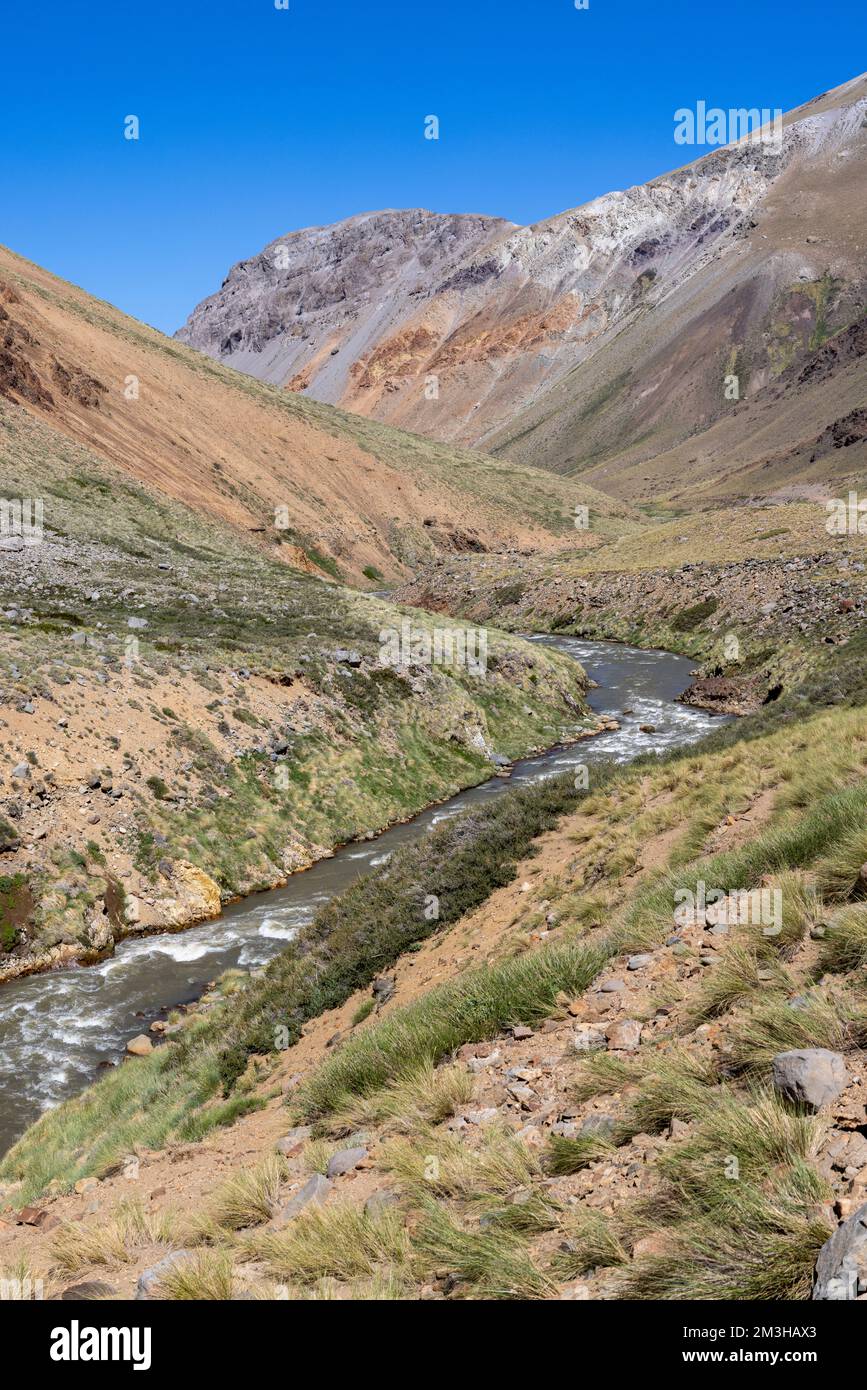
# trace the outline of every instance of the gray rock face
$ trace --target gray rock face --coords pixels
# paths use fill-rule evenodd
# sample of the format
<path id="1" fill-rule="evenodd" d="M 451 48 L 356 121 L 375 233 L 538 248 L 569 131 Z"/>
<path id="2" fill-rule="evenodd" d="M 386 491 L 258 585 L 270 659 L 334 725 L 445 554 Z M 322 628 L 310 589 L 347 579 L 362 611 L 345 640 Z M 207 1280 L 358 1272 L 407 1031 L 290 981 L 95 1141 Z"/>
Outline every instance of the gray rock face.
<path id="1" fill-rule="evenodd" d="M 265 381 L 280 385 L 306 369 L 316 379 L 316 399 L 338 402 L 350 383 L 353 363 L 367 354 L 432 288 L 453 275 L 464 260 L 483 250 L 502 232 L 511 230 L 513 225 L 499 219 L 474 215 L 444 215 L 414 209 L 380 211 L 356 215 L 332 226 L 308 228 L 281 236 L 257 255 L 232 267 L 219 292 L 200 303 L 176 337 Z"/>
<path id="2" fill-rule="evenodd" d="M 852 1300 L 867 1292 L 867 1203 L 842 1223 L 821 1249 L 817 1260 L 812 1297 L 813 1301 Z"/>
<path id="3" fill-rule="evenodd" d="M 334 1184 L 326 1177 L 318 1173 L 313 1175 L 303 1187 L 283 1206 L 272 1222 L 274 1228 L 282 1227 L 299 1215 L 306 1207 L 312 1204 L 319 1205 L 324 1204 Z"/>
<path id="4" fill-rule="evenodd" d="M 355 1170 L 367 1157 L 367 1149 L 359 1146 L 339 1151 L 332 1156 L 327 1167 L 327 1178 L 332 1179 Z"/>
<path id="5" fill-rule="evenodd" d="M 787 125 L 781 151 L 770 155 L 760 142 L 739 142 L 711 152 L 698 162 L 523 228 L 487 217 L 440 215 L 417 209 L 366 213 L 336 224 L 286 234 L 231 270 L 220 289 L 196 308 L 177 336 L 183 341 L 256 377 L 438 438 L 505 448 L 510 422 L 525 421 L 534 442 L 511 441 L 509 455 L 554 468 L 564 459 L 539 423 L 552 418 L 544 389 L 560 384 L 572 407 L 565 415 L 574 431 L 585 396 L 570 377 L 623 333 L 629 339 L 621 360 L 636 365 L 636 393 L 650 384 L 658 339 L 643 323 L 647 309 L 658 309 L 666 333 L 691 329 L 749 274 L 774 287 L 781 272 L 768 268 L 780 243 L 770 242 L 756 221 L 775 200 L 793 196 L 805 157 L 829 165 L 852 149 L 863 111 L 855 103 L 862 90 L 856 81 L 847 106 L 821 114 L 811 102 Z M 818 279 L 827 263 L 827 245 L 800 253 L 806 276 Z M 450 410 L 423 390 L 429 373 L 448 394 Z M 642 396 L 630 396 L 635 431 L 647 428 Z M 691 434 L 696 410 L 684 403 L 677 412 Z M 591 369 L 583 384 L 598 390 L 600 382 Z M 561 421 L 550 426 L 561 437 Z"/>
<path id="6" fill-rule="evenodd" d="M 154 1296 L 160 1283 L 164 1276 L 177 1266 L 194 1257 L 194 1251 L 183 1249 L 171 1253 L 163 1258 L 158 1264 L 146 1270 L 139 1276 L 136 1295 L 136 1300 L 147 1300 Z"/>
<path id="7" fill-rule="evenodd" d="M 776 1090 L 788 1100 L 817 1112 L 825 1105 L 834 1101 L 846 1087 L 849 1079 L 842 1056 L 826 1049 L 802 1049 L 780 1053 L 773 1060 L 773 1083 Z"/>

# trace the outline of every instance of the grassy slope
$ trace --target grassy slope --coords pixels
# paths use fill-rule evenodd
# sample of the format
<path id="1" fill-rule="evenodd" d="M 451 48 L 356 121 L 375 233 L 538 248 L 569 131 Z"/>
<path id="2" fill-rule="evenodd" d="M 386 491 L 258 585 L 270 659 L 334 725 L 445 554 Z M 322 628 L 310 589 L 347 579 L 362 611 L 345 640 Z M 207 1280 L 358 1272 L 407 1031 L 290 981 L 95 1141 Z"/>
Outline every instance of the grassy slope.
<path id="1" fill-rule="evenodd" d="M 19 372 L 30 370 L 44 391 L 36 405 L 15 382 L 0 381 L 1 389 L 127 475 L 248 534 L 256 528 L 267 548 L 282 539 L 290 556 L 295 547 L 315 566 L 359 580 L 370 567 L 392 578 L 449 544 L 452 530 L 492 547 L 509 540 L 542 543 L 569 529 L 573 500 L 572 485 L 543 471 L 438 444 L 262 384 L 216 363 L 0 248 L 0 310 Z M 617 502 L 595 495 L 613 533 L 634 528 L 641 520 L 628 504 Z M 57 364 L 77 382 L 85 374 L 85 397 L 75 383 L 69 392 L 60 383 Z M 282 533 L 275 532 L 275 508 L 286 508 Z M 134 377 L 139 394 L 132 400 L 126 394 Z"/>
<path id="2" fill-rule="evenodd" d="M 799 1117 L 765 1089 L 774 1052 L 793 1046 L 829 1046 L 847 1053 L 856 1071 L 867 1028 L 863 973 L 867 952 L 857 876 L 866 856 L 867 728 L 863 640 L 839 660 L 833 675 L 716 734 L 705 748 L 602 773 L 583 800 L 563 782 L 508 795 L 484 812 L 441 828 L 441 844 L 410 846 L 321 914 L 308 933 L 320 995 L 306 1010 L 333 1003 L 407 944 L 406 884 L 429 888 L 446 860 L 453 899 L 437 929 L 440 935 L 505 877 L 527 847 L 527 833 L 567 816 L 568 867 L 534 885 L 517 919 L 502 925 L 490 958 L 376 1021 L 359 1008 L 351 1038 L 308 1073 L 295 1107 L 325 1138 L 303 1160 L 310 1172 L 360 1124 L 414 1221 L 412 1250 L 401 1240 L 402 1218 L 365 1217 L 346 1198 L 302 1218 L 284 1234 L 231 1235 L 236 1226 L 261 1227 L 271 1203 L 250 1201 L 263 1172 L 201 1212 L 197 1240 L 222 1248 L 237 1277 L 248 1277 L 253 1257 L 299 1296 L 322 1296 L 330 1278 L 352 1295 L 414 1297 L 434 1272 L 450 1271 L 455 1296 L 544 1297 L 595 1268 L 595 1297 L 803 1298 L 818 1248 L 829 1234 L 829 1183 L 814 1163 L 826 1122 Z M 598 1096 L 617 1121 L 610 1140 L 554 1140 L 540 1153 L 497 1125 L 453 1138 L 443 1123 L 472 1103 L 474 1080 L 450 1060 L 461 1045 L 496 1037 L 505 1049 L 511 1024 L 568 1021 L 562 1004 L 584 993 L 606 962 L 637 951 L 665 954 L 676 889 L 701 881 L 730 890 L 771 883 L 783 893 L 784 929 L 779 939 L 738 928 L 712 972 L 696 970 L 700 942 L 683 947 L 678 983 L 662 980 L 646 1002 L 646 1016 L 669 1015 L 635 1055 L 564 1056 L 554 1076 L 580 1104 Z M 25 1180 L 24 1196 L 108 1167 L 134 1144 L 157 1144 L 173 1133 L 195 1138 L 266 1101 L 269 1065 L 220 1077 L 226 1047 L 288 1003 L 309 950 L 276 960 L 264 979 L 190 1022 L 179 1043 L 120 1071 L 39 1122 L 5 1159 L 0 1178 Z M 674 1119 L 683 1127 L 682 1139 L 657 1144 L 650 1192 L 615 1189 L 611 1216 L 567 1198 L 581 1177 L 636 1163 L 647 1135 L 663 1134 Z M 764 826 L 731 848 L 715 849 L 726 822 L 764 801 Z M 743 1180 L 726 1184 L 707 1156 L 722 1152 L 739 1158 Z M 553 943 L 535 945 L 531 929 L 552 905 L 558 921 Z M 663 859 L 642 872 L 641 859 L 654 841 L 666 845 Z M 819 948 L 808 940 L 808 927 L 829 923 Z M 291 1175 L 268 1170 L 275 1198 Z M 797 993 L 810 1001 L 794 1010 L 787 1002 Z M 419 940 L 430 929 L 415 918 Z M 713 1048 L 703 1032 L 714 1021 Z"/>
<path id="3" fill-rule="evenodd" d="M 797 683 L 835 657 L 827 639 L 842 643 L 861 627 L 867 597 L 867 537 L 860 535 L 831 536 L 825 526 L 830 514 L 818 500 L 690 513 L 663 504 L 648 511 L 652 524 L 637 535 L 612 539 L 585 532 L 580 546 L 526 559 L 512 555 L 455 557 L 434 569 L 423 570 L 400 591 L 407 600 L 458 614 L 470 621 L 494 621 L 506 628 L 605 638 L 681 652 L 705 664 L 703 669 L 735 679 L 764 672 L 764 690 L 778 682 Z M 740 645 L 736 657 L 726 646 L 731 637 Z"/>
<path id="4" fill-rule="evenodd" d="M 30 941 L 37 948 L 93 944 L 93 918 L 101 914 L 108 880 L 156 903 L 176 890 L 162 885 L 159 861 L 190 863 L 212 878 L 223 898 L 280 881 L 287 870 L 287 846 L 298 846 L 299 864 L 353 836 L 382 827 L 489 775 L 493 752 L 511 757 L 553 743 L 588 723 L 580 703 L 582 676 L 575 664 L 492 632 L 486 678 L 459 667 L 419 668 L 410 680 L 378 665 L 380 629 L 399 626 L 402 614 L 389 604 L 313 578 L 269 557 L 219 523 L 124 479 L 85 450 L 13 407 L 0 404 L 0 488 L 3 494 L 45 497 L 46 543 L 4 557 L 0 590 L 0 640 L 5 708 L 0 747 L 7 796 L 23 804 L 20 850 L 4 860 L 8 870 L 28 872 L 38 899 Z M 82 800 L 81 789 L 95 769 L 108 769 L 125 796 L 113 806 L 97 793 Z M 12 768 L 33 753 L 30 786 L 8 781 Z M 357 650 L 363 665 L 351 670 L 334 657 L 339 647 Z M 71 829 L 86 809 L 97 813 L 98 828 Z M 431 616 L 406 612 L 417 628 L 433 628 Z M 40 830 L 46 834 L 37 857 L 25 847 Z M 139 648 L 128 658 L 131 616 Z M 44 780 L 44 801 L 27 800 Z"/>

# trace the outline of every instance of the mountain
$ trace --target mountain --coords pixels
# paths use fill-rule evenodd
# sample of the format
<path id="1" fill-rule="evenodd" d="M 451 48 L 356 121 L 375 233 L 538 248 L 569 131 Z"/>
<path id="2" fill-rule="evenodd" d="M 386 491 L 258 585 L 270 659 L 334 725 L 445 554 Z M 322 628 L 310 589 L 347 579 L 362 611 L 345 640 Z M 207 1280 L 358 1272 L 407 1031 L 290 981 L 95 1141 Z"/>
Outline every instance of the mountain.
<path id="1" fill-rule="evenodd" d="M 258 383 L 175 342 L 0 247 L 0 396 L 39 418 L 65 438 L 84 447 L 130 479 L 218 521 L 298 567 L 329 576 L 376 582 L 408 573 L 420 559 L 453 549 L 543 544 L 573 527 L 574 487 L 544 472 L 422 439 Z M 596 499 L 616 528 L 631 526 L 631 508 Z"/>
<path id="2" fill-rule="evenodd" d="M 677 447 L 687 438 L 733 412 L 724 379 L 735 375 L 741 404 L 784 380 L 834 335 L 862 318 L 867 302 L 867 253 L 862 214 L 867 196 L 867 78 L 862 75 L 787 115 L 780 148 L 743 140 L 639 187 L 612 193 L 528 228 L 490 219 L 387 210 L 284 236 L 232 269 L 220 290 L 195 309 L 178 338 L 263 380 L 426 434 L 563 472 L 598 469 L 586 479 L 617 494 L 621 469 L 606 465 L 626 454 L 625 469 Z M 800 449 L 827 430 L 847 432 L 846 416 L 860 405 L 858 373 L 830 413 L 819 391 L 793 426 L 789 448 Z M 741 462 L 764 464 L 762 441 Z M 622 487 L 631 496 L 642 490 L 626 479 Z"/>

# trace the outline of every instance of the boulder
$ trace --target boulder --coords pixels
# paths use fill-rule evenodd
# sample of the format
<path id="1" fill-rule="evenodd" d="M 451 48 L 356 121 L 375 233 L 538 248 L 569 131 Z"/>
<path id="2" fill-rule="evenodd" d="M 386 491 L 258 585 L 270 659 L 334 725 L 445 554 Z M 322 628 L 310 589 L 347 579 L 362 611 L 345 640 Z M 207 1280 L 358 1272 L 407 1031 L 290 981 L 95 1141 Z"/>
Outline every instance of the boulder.
<path id="1" fill-rule="evenodd" d="M 151 1039 L 143 1034 L 141 1034 L 136 1037 L 128 1041 L 126 1045 L 126 1052 L 132 1055 L 141 1057 L 150 1055 L 154 1049 Z"/>
<path id="2" fill-rule="evenodd" d="M 863 1204 L 843 1222 L 822 1247 L 817 1259 L 812 1297 L 813 1301 L 833 1301 L 853 1300 L 867 1292 L 867 1204 Z"/>
<path id="3" fill-rule="evenodd" d="M 642 1031 L 642 1026 L 637 1020 L 625 1019 L 611 1025 L 607 1031 L 608 1050 L 636 1051 L 639 1047 Z"/>
<path id="4" fill-rule="evenodd" d="M 772 1078 L 775 1089 L 789 1101 L 806 1107 L 815 1113 L 838 1097 L 845 1088 L 849 1080 L 843 1057 L 839 1054 L 826 1049 L 817 1048 L 788 1051 L 775 1055 L 772 1066 Z"/>
<path id="5" fill-rule="evenodd" d="M 324 1175 L 316 1173 L 304 1185 L 277 1213 L 272 1223 L 272 1228 L 280 1228 L 296 1217 L 310 1204 L 320 1205 L 325 1202 L 334 1184 Z"/>
<path id="6" fill-rule="evenodd" d="M 171 1253 L 165 1257 L 154 1266 L 147 1269 L 139 1276 L 135 1297 L 137 1301 L 148 1300 L 153 1297 L 160 1282 L 164 1276 L 177 1266 L 194 1257 L 194 1251 L 183 1249 Z"/>
<path id="7" fill-rule="evenodd" d="M 328 1163 L 326 1173 L 327 1178 L 332 1180 L 336 1177 L 352 1172 L 367 1158 L 368 1152 L 366 1148 L 359 1146 L 339 1151 L 332 1156 Z"/>

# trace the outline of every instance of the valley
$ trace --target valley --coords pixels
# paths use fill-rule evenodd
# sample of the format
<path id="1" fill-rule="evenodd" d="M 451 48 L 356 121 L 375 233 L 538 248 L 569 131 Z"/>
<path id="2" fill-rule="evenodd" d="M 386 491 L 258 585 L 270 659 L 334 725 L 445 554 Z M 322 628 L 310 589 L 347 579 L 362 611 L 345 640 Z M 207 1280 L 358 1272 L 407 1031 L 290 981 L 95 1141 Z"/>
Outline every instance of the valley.
<path id="1" fill-rule="evenodd" d="M 388 208 L 286 233 L 235 266 L 172 339 L 4 247 L 0 267 L 0 1284 L 67 1301 L 819 1301 L 867 1298 L 867 422 L 867 78 L 859 75 L 786 114 L 774 147 L 743 137 L 679 169 L 526 227 L 485 214 Z"/>

